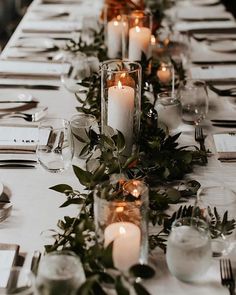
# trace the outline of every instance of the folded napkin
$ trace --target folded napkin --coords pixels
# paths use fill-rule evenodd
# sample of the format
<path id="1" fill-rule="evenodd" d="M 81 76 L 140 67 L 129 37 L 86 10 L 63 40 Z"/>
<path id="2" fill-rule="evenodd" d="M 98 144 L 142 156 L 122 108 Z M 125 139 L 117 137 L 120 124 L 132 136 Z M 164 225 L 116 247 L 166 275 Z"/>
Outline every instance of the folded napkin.
<path id="1" fill-rule="evenodd" d="M 19 125 L 8 124 L 6 125 L 1 125 L 0 128 L 0 153 L 6 153 L 17 152 L 21 153 L 34 152 L 36 149 L 37 144 L 38 140 L 38 130 L 37 126 Z M 49 138 L 50 132 L 51 131 L 45 130 L 44 140 L 43 144 L 47 144 Z"/>
<path id="2" fill-rule="evenodd" d="M 72 22 L 72 21 L 46 21 L 45 20 L 41 21 L 27 22 L 23 25 L 22 30 L 25 33 L 70 33 L 73 31 L 78 31 L 82 29 L 82 25 L 81 21 Z"/>
<path id="3" fill-rule="evenodd" d="M 195 7 L 189 6 L 191 7 L 185 7 L 185 9 L 182 9 L 177 12 L 178 18 L 184 20 L 205 20 L 210 19 L 208 20 L 221 19 L 233 19 L 232 15 L 228 12 L 224 11 L 224 6 L 220 5 L 219 6 L 209 7 Z"/>
<path id="4" fill-rule="evenodd" d="M 236 133 L 222 133 L 218 134 L 214 134 L 213 137 L 215 145 L 216 150 L 218 155 L 218 159 L 223 161 L 224 159 L 227 160 L 236 160 Z"/>
<path id="5" fill-rule="evenodd" d="M 69 64 L 53 63 L 42 62 L 24 61 L 2 60 L 0 60 L 0 75 L 3 76 L 21 76 L 48 77 L 55 78 L 59 77 L 63 73 L 65 74 L 69 72 L 70 66 Z"/>
<path id="6" fill-rule="evenodd" d="M 229 29 L 236 28 L 236 24 L 235 21 L 228 20 L 230 21 L 213 21 L 209 22 L 205 21 L 199 22 L 200 21 L 194 22 L 180 22 L 175 25 L 175 30 L 179 31 L 183 31 L 183 32 L 187 31 L 196 30 L 215 29 Z"/>
<path id="7" fill-rule="evenodd" d="M 199 79 L 207 81 L 221 81 L 225 80 L 229 81 L 230 80 L 235 81 L 236 79 L 236 64 L 235 66 L 231 65 L 233 66 L 210 66 L 194 67 L 190 68 L 190 74 L 193 80 L 194 79 Z M 236 61 L 236 57 L 235 55 L 235 59 Z"/>

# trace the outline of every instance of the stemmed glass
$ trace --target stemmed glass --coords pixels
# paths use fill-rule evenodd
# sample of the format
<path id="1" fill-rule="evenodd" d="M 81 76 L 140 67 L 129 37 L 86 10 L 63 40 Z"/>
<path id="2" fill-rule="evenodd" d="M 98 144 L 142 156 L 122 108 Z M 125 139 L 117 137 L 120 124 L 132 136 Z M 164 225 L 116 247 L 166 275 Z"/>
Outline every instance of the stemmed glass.
<path id="1" fill-rule="evenodd" d="M 69 92 L 76 93 L 81 91 L 83 87 L 79 84 L 82 80 L 90 75 L 90 69 L 88 61 L 86 54 L 79 52 L 71 53 L 73 52 L 65 52 L 63 55 L 62 62 L 65 64 L 69 64 L 70 66 L 69 71 L 66 73 L 62 73 L 61 76 L 61 81 L 64 86 Z"/>
<path id="2" fill-rule="evenodd" d="M 208 112 L 208 96 L 206 84 L 205 82 L 201 80 L 187 79 L 187 80 L 181 83 L 178 91 L 179 93 L 181 103 L 182 107 L 182 119 L 185 123 L 190 124 L 199 125 L 200 122 L 205 119 L 206 116 Z"/>

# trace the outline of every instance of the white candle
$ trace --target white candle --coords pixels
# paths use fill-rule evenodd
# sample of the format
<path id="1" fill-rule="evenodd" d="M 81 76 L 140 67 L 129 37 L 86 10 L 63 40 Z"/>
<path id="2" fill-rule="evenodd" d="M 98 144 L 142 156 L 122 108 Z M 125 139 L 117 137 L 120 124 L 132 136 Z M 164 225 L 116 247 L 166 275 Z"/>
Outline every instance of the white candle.
<path id="1" fill-rule="evenodd" d="M 141 236 L 141 232 L 138 226 L 132 223 L 128 222 L 117 222 L 109 225 L 105 228 L 104 235 L 104 246 L 107 247 L 113 241 L 113 248 L 112 252 L 114 265 L 119 269 L 124 271 L 128 269 L 133 265 L 139 263 L 140 250 Z"/>
<path id="2" fill-rule="evenodd" d="M 165 84 L 169 83 L 172 77 L 172 73 L 170 69 L 166 65 L 162 65 L 157 71 L 157 75 L 160 81 L 161 82 Z"/>
<path id="3" fill-rule="evenodd" d="M 126 144 L 126 150 L 127 154 L 131 152 L 132 147 L 133 127 L 134 105 L 134 101 L 135 93 L 133 88 L 129 86 L 123 86 L 119 80 L 118 86 L 109 87 L 108 92 L 108 120 L 107 124 L 114 129 L 116 129 L 122 132 L 125 138 Z"/>
<path id="4" fill-rule="evenodd" d="M 117 58 L 121 54 L 122 48 L 122 22 L 118 20 L 113 20 L 109 22 L 108 21 L 107 30 L 107 39 L 108 57 L 111 58 Z"/>
<path id="5" fill-rule="evenodd" d="M 150 53 L 151 35 L 151 31 L 148 27 L 143 27 L 135 26 L 129 30 L 129 60 L 133 61 L 140 60 L 141 60 L 142 52 L 143 52 L 148 58 Z"/>

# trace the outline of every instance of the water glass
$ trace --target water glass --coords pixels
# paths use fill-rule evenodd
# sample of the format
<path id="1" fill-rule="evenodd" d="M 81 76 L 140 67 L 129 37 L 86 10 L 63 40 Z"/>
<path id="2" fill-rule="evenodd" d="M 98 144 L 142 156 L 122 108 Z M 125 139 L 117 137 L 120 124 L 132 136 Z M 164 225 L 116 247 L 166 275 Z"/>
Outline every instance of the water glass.
<path id="1" fill-rule="evenodd" d="M 70 68 L 68 72 L 64 73 L 61 74 L 61 81 L 65 88 L 70 92 L 75 93 L 79 92 L 84 89 L 83 88 L 79 83 L 85 78 L 89 76 L 90 74 L 90 69 L 87 58 L 86 54 L 85 54 L 81 52 L 71 53 L 68 52 L 64 54 L 63 59 L 63 63 L 65 64 L 69 64 Z"/>
<path id="2" fill-rule="evenodd" d="M 73 156 L 73 144 L 72 135 L 71 131 L 70 124 L 67 120 L 58 118 L 52 118 L 40 122 L 38 129 L 38 143 L 36 151 L 39 163 L 48 171 L 54 173 L 61 172 L 70 167 Z M 44 139 L 46 135 L 48 138 Z"/>
<path id="3" fill-rule="evenodd" d="M 207 114 L 208 110 L 208 96 L 206 84 L 204 81 L 199 80 L 187 79 L 187 80 L 181 83 L 179 88 L 180 102 L 181 100 L 182 110 L 182 118 L 185 123 L 198 125 L 202 120 L 204 120 Z"/>
<path id="4" fill-rule="evenodd" d="M 81 263 L 79 257 L 70 251 L 57 251 L 49 254 L 44 257 L 40 263 L 36 280 L 36 295 L 73 295 L 77 294 L 78 289 L 85 280 L 85 276 L 83 268 Z"/>
<path id="5" fill-rule="evenodd" d="M 73 115 L 70 121 L 73 138 L 74 146 L 74 153 L 76 157 L 80 158 L 84 158 L 88 155 L 88 151 L 84 151 L 81 155 L 81 153 L 87 144 L 89 144 L 90 140 L 88 134 L 90 129 L 95 129 L 97 126 L 96 116 L 89 114 L 79 113 L 74 115 Z"/>
<path id="6" fill-rule="evenodd" d="M 207 223 L 200 219 L 196 218 L 182 218 L 177 220 L 173 223 L 171 232 L 168 239 L 166 256 L 168 267 L 171 273 L 177 278 L 182 281 L 189 282 L 193 282 L 199 280 L 205 273 L 209 267 L 211 263 L 211 244 L 210 240 L 209 229 Z"/>
<path id="7" fill-rule="evenodd" d="M 167 125 L 168 129 L 176 129 L 181 123 L 181 119 L 182 111 L 181 104 L 177 97 L 175 93 L 171 92 L 162 92 L 158 94 L 158 98 L 156 106 L 156 109 L 158 113 L 158 117 L 160 121 Z"/>
<path id="8" fill-rule="evenodd" d="M 235 227 L 236 213 L 236 193 L 223 185 L 217 185 L 203 188 L 198 191 L 196 206 L 200 208 L 204 218 L 210 225 L 215 227 L 214 233 L 214 237 L 212 237 L 212 251 L 214 257 L 218 257 L 229 254 L 234 247 L 236 243 L 236 231 Z M 227 213 L 228 220 L 234 220 L 234 226 L 228 225 L 225 229 L 220 226 L 217 229 L 215 226 L 219 217 L 221 221 L 226 217 L 226 211 Z M 215 209 L 218 215 L 216 219 Z M 226 230 L 228 226 L 228 231 Z"/>
<path id="9" fill-rule="evenodd" d="M 15 266 L 11 268 L 0 268 L 0 294 L 21 295 L 32 295 L 34 294 L 35 286 L 35 277 L 33 273 L 28 269 L 23 267 L 15 267 Z"/>

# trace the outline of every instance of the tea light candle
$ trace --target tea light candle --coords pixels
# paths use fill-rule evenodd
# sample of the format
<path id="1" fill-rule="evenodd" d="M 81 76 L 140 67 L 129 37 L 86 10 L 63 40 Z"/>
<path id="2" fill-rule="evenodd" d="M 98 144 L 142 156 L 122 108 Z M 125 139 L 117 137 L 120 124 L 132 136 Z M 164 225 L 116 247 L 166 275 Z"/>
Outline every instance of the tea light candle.
<path id="1" fill-rule="evenodd" d="M 169 83 L 172 78 L 172 72 L 167 65 L 164 64 L 163 63 L 157 71 L 157 75 L 160 81 L 161 82 L 165 84 Z"/>
<path id="2" fill-rule="evenodd" d="M 135 61 L 137 60 L 141 60 L 142 52 L 143 52 L 148 58 L 151 41 L 151 31 L 148 27 L 143 27 L 135 26 L 129 30 L 129 60 Z"/>
<path id="3" fill-rule="evenodd" d="M 126 149 L 128 154 L 131 150 L 132 146 L 133 128 L 134 104 L 135 93 L 133 88 L 129 86 L 125 86 L 119 81 L 117 86 L 109 87 L 108 92 L 108 119 L 107 124 L 114 129 L 116 129 L 122 132 L 125 138 L 126 144 Z"/>
<path id="4" fill-rule="evenodd" d="M 104 246 L 107 247 L 113 241 L 113 249 L 112 251 L 114 266 L 123 271 L 127 270 L 133 265 L 139 262 L 140 249 L 141 237 L 141 232 L 138 226 L 132 223 L 128 222 L 117 222 L 109 225 L 105 228 L 104 235 Z"/>
<path id="5" fill-rule="evenodd" d="M 107 28 L 107 39 L 108 57 L 111 58 L 116 58 L 121 54 L 122 46 L 122 23 L 120 20 L 116 19 L 109 22 L 108 21 Z"/>

